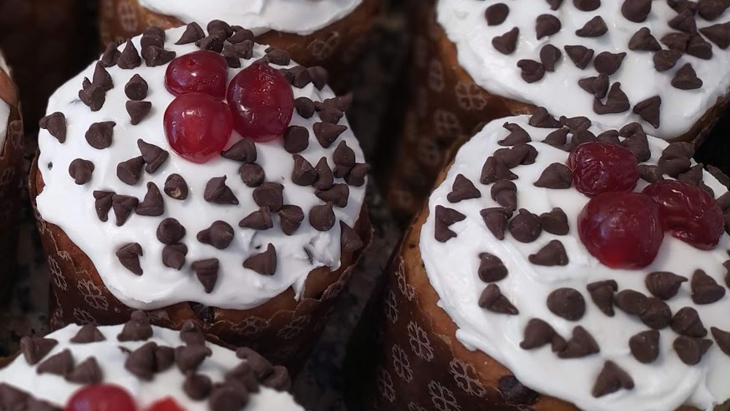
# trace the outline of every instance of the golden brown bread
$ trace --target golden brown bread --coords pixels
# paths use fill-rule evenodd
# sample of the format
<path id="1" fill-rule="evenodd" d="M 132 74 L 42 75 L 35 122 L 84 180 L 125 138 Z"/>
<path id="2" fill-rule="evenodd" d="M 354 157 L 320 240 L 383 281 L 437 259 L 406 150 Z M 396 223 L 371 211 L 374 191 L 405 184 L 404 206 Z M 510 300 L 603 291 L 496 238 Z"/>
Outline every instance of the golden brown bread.
<path id="1" fill-rule="evenodd" d="M 365 245 L 360 249 L 343 255 L 340 269 L 331 272 L 327 267 L 317 268 L 310 273 L 306 281 L 304 295 L 297 301 L 291 288 L 260 306 L 246 310 L 235 310 L 206 307 L 193 303 L 180 303 L 148 312 L 153 324 L 177 330 L 188 320 L 195 320 L 207 334 L 214 336 L 224 344 L 231 346 L 246 346 L 258 351 L 269 360 L 287 366 L 293 374 L 303 363 L 319 336 L 335 303 L 336 298 L 347 282 L 364 250 L 370 242 L 372 232 L 368 216 L 367 207 L 363 207 L 359 218 L 354 227 Z M 58 329 L 69 323 L 94 322 L 103 325 L 119 324 L 127 321 L 132 310 L 116 299 L 105 286 L 94 265 L 85 253 L 71 241 L 62 229 L 44 220 L 35 210 L 43 245 L 48 256 L 53 294 L 51 305 L 51 329 Z M 35 161 L 32 167 L 30 178 L 30 193 L 33 201 L 43 189 L 44 181 Z"/>

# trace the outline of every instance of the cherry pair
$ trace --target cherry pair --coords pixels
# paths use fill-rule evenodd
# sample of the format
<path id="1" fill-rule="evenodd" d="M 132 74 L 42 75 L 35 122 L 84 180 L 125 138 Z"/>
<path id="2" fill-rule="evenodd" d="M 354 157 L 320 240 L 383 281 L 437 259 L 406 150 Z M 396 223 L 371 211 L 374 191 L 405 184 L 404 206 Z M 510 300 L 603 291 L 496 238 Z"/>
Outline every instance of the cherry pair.
<path id="1" fill-rule="evenodd" d="M 137 409 L 135 402 L 131 397 L 126 390 L 118 386 L 110 384 L 97 384 L 85 387 L 76 392 L 69 401 L 64 411 L 136 411 Z M 167 398 L 156 402 L 144 411 L 185 411 L 172 398 Z"/>

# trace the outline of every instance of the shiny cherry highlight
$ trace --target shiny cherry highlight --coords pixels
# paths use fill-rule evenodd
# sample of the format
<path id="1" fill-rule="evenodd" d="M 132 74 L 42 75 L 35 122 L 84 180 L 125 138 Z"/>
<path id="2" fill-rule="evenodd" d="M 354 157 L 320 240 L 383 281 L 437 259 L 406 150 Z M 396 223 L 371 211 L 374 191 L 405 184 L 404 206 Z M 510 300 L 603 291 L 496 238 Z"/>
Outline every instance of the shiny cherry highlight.
<path id="1" fill-rule="evenodd" d="M 225 147 L 231 136 L 233 124 L 232 116 L 228 106 L 223 102 L 203 93 L 191 93 L 179 96 L 169 105 L 164 115 L 164 128 L 168 141 L 175 152 L 187 160 L 197 163 L 204 163 L 220 153 Z"/>
<path id="2" fill-rule="evenodd" d="M 635 187 L 639 177 L 637 159 L 631 151 L 621 145 L 599 142 L 590 142 L 581 144 L 573 149 L 569 155 L 567 165 L 572 171 L 574 185 L 578 191 L 590 197 L 609 192 L 629 192 Z"/>
<path id="3" fill-rule="evenodd" d="M 201 50 L 177 57 L 170 62 L 167 68 L 165 76 L 165 86 L 170 93 L 176 96 L 194 92 L 206 94 L 219 99 L 225 98 L 227 83 L 228 65 L 226 61 L 220 54 L 207 50 Z"/>
<path id="4" fill-rule="evenodd" d="M 282 137 L 289 124 L 293 115 L 294 99 L 291 86 L 285 77 L 277 70 L 265 64 L 257 64 L 245 68 L 232 79 L 228 87 L 227 98 L 228 104 L 233 115 L 234 129 L 242 136 L 258 142 L 270 141 Z"/>

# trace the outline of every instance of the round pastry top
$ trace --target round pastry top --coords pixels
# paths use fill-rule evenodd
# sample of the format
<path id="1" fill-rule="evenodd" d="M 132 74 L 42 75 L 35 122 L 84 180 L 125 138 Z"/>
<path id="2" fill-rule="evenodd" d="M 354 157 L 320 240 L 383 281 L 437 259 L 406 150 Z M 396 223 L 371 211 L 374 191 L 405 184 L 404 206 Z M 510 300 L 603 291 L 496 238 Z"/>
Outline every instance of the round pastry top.
<path id="1" fill-rule="evenodd" d="M 450 40 L 456 44 L 459 62 L 477 83 L 491 93 L 540 106 L 568 116 L 585 116 L 614 128 L 630 122 L 640 122 L 647 131 L 660 138 L 671 139 L 683 135 L 730 90 L 730 50 L 730 13 L 722 0 L 704 0 L 698 10 L 697 3 L 683 1 L 531 0 L 526 4 L 495 0 L 438 0 L 437 18 Z"/>
<path id="2" fill-rule="evenodd" d="M 28 407 L 13 408 L 13 402 L 30 404 L 40 401 L 50 405 L 50 409 L 63 409 L 77 392 L 95 384 L 112 384 L 125 390 L 140 411 L 156 409 L 154 404 L 170 398 L 185 411 L 231 409 L 224 407 L 226 400 L 224 393 L 232 388 L 241 394 L 235 400 L 241 400 L 242 410 L 303 410 L 285 390 L 289 389 L 290 381 L 286 368 L 274 366 L 253 351 L 243 348 L 235 352 L 214 344 L 207 343 L 199 329 L 189 322 L 180 332 L 149 325 L 145 315 L 137 311 L 127 325 L 97 327 L 92 325 L 70 325 L 45 337 L 25 337 L 21 342 L 23 353 L 0 372 L 0 402 L 7 401 L 8 409 L 47 409 Z"/>
<path id="3" fill-rule="evenodd" d="M 0 152 L 2 152 L 6 138 L 8 124 L 10 112 L 10 107 L 8 103 L 0 98 Z M 10 77 L 10 70 L 1 52 L 0 54 L 0 70 L 5 72 Z"/>
<path id="4" fill-rule="evenodd" d="M 217 35 L 205 36 L 196 22 L 187 27 L 165 31 L 152 29 L 116 50 L 110 47 L 101 59 L 59 89 L 49 100 L 48 115 L 41 122 L 39 167 L 45 186 L 36 199 L 39 213 L 45 221 L 57 225 L 90 258 L 108 289 L 128 307 L 152 309 L 189 301 L 220 308 L 245 309 L 260 305 L 291 287 L 301 297 L 308 274 L 317 267 L 340 268 L 342 247 L 349 253 L 363 246 L 353 229 L 363 206 L 367 170 L 361 149 L 343 114 L 349 99 L 336 97 L 326 83 L 327 72 L 320 67 L 305 68 L 290 62 L 287 53 L 252 42 L 252 32 L 240 29 L 223 44 Z M 253 102 L 241 100 L 229 107 L 221 100 L 193 93 L 174 97 L 166 88 L 166 70 L 173 65 L 180 75 L 189 67 L 216 67 L 194 75 L 213 82 L 214 77 L 236 90 L 249 87 L 242 97 L 255 96 Z M 276 125 L 285 136 L 274 135 L 271 141 L 244 139 L 235 130 L 221 142 L 225 151 L 211 150 L 214 138 L 199 146 L 195 121 L 224 130 L 234 108 L 250 110 L 253 125 L 262 115 L 266 126 Z M 209 30 L 231 30 L 224 22 L 212 22 Z M 272 110 L 256 106 L 256 102 L 272 102 Z M 201 108 L 190 111 L 180 110 L 186 104 Z M 196 121 L 178 120 L 189 115 Z"/>
<path id="5" fill-rule="evenodd" d="M 185 23 L 195 22 L 204 23 L 219 18 L 225 18 L 233 25 L 239 25 L 250 29 L 258 35 L 271 30 L 302 35 L 308 35 L 345 17 L 361 4 L 363 0 L 254 0 L 250 1 L 228 0 L 214 0 L 210 1 L 188 0 L 171 2 L 166 0 L 138 0 L 141 6 L 161 14 L 172 16 Z"/>
<path id="6" fill-rule="evenodd" d="M 519 116 L 492 122 L 462 147 L 442 184 L 431 195 L 428 207 L 429 215 L 421 230 L 420 251 L 430 283 L 439 295 L 440 305 L 458 326 L 456 337 L 468 348 L 481 350 L 507 367 L 527 388 L 568 401 L 585 411 L 672 411 L 684 404 L 707 410 L 730 398 L 730 323 L 728 315 L 730 300 L 726 293 L 730 237 L 723 230 L 723 215 L 730 206 L 727 177 L 713 168 L 713 176 L 691 161 L 692 147 L 687 143 L 668 143 L 645 135 L 636 122 L 617 131 L 590 123 L 586 118 L 554 119 L 541 108 L 535 117 Z M 675 184 L 698 195 L 686 203 L 702 204 L 712 211 L 716 245 L 702 251 L 679 239 L 681 230 L 663 232 L 656 210 L 649 188 Z M 610 171 L 616 176 L 629 176 L 628 192 L 600 194 L 592 199 L 581 193 L 597 181 L 606 181 L 607 171 L 596 164 L 580 169 L 568 162 L 595 147 L 620 159 L 632 158 L 633 166 Z M 589 231 L 591 221 L 605 222 L 597 233 Z M 614 267 L 627 267 L 625 261 L 635 261 L 638 268 L 610 268 L 601 261 Z M 697 242 L 707 232 L 691 230 Z M 618 238 L 618 242 L 599 242 L 600 238 Z M 592 207 L 606 208 L 594 214 Z M 598 250 L 584 245 L 599 244 Z"/>

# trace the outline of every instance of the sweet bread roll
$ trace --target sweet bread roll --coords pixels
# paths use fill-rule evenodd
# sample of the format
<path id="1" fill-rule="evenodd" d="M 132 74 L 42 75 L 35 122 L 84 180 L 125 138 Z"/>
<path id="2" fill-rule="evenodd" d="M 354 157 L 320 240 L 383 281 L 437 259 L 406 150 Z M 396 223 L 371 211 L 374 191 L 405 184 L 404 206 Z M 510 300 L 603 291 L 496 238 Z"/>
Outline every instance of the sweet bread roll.
<path id="1" fill-rule="evenodd" d="M 588 5 L 570 0 L 552 2 L 536 0 L 528 8 L 499 1 L 439 0 L 418 3 L 416 7 L 413 67 L 414 91 L 403 142 L 388 194 L 390 203 L 410 216 L 417 212 L 443 164 L 444 151 L 459 134 L 470 135 L 478 124 L 509 115 L 531 113 L 535 106 L 545 106 L 549 111 L 570 117 L 584 116 L 613 128 L 629 122 L 638 122 L 651 134 L 666 140 L 700 141 L 722 112 L 730 86 L 730 73 L 725 62 L 730 58 L 730 35 L 726 29 L 730 16 L 724 4 L 712 1 L 700 7 L 684 2 L 643 2 L 641 7 L 632 5 L 633 1 L 591 1 Z"/>
<path id="2" fill-rule="evenodd" d="M 461 148 L 451 166 L 443 172 L 429 202 L 406 235 L 389 275 L 384 304 L 385 320 L 378 400 L 381 410 L 478 410 L 485 409 L 553 411 L 656 410 L 726 410 L 730 400 L 730 344 L 728 254 L 730 247 L 728 177 L 711 167 L 708 172 L 692 161 L 692 144 L 681 142 L 671 143 L 646 135 L 637 122 L 615 129 L 577 118 L 568 119 L 565 128 L 543 109 L 540 115 L 510 117 L 490 123 Z"/>
<path id="3" fill-rule="evenodd" d="M 253 43 L 251 31 L 218 26 L 231 35 L 225 42 L 192 26 L 166 30 L 152 29 L 117 48 L 109 48 L 100 60 L 63 86 L 52 96 L 39 138 L 40 152 L 31 176 L 31 194 L 36 203 L 42 240 L 49 259 L 53 289 L 52 328 L 71 323 L 119 324 L 133 308 L 148 311 L 153 323 L 175 329 L 191 318 L 226 344 L 252 346 L 273 360 L 291 367 L 301 363 L 324 325 L 334 301 L 371 236 L 364 200 L 368 166 L 343 113 L 350 101 L 336 96 L 326 84 L 327 72 L 320 67 L 306 68 L 295 63 L 284 50 Z"/>

